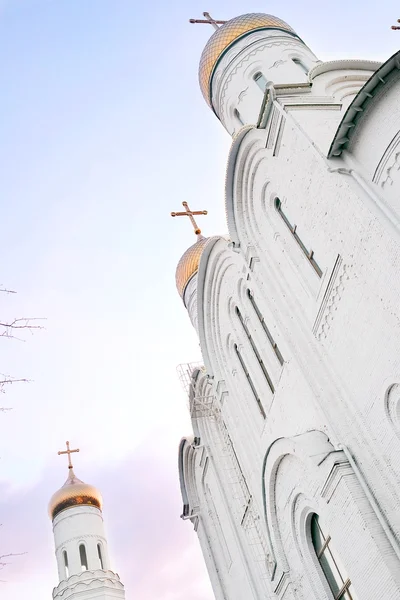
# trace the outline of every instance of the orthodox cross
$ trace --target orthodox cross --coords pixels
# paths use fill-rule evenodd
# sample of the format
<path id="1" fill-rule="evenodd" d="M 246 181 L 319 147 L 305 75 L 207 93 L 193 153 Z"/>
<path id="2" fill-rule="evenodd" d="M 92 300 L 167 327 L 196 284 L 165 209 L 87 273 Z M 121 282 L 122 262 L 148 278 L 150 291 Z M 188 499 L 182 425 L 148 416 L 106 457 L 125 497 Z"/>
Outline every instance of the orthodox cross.
<path id="1" fill-rule="evenodd" d="M 400 26 L 395 26 L 395 25 L 390 28 L 393 30 L 400 30 Z M 400 19 L 398 19 L 397 22 L 400 23 Z"/>
<path id="2" fill-rule="evenodd" d="M 189 207 L 187 202 L 182 202 L 183 207 L 184 205 L 185 211 L 181 212 L 171 212 L 171 216 L 173 217 L 180 216 L 188 216 L 193 226 L 196 235 L 200 235 L 202 230 L 198 227 L 196 222 L 194 218 L 194 215 L 206 215 L 209 213 L 205 210 L 201 211 L 191 211 Z"/>
<path id="3" fill-rule="evenodd" d="M 70 450 L 70 445 L 69 441 L 66 441 L 66 445 L 67 449 L 66 451 L 58 451 L 58 455 L 68 454 L 68 468 L 70 469 L 74 468 L 73 467 L 70 454 L 81 451 L 78 449 L 76 449 Z"/>
<path id="4" fill-rule="evenodd" d="M 203 17 L 204 15 L 205 19 L 189 19 L 189 22 L 195 24 L 200 23 L 205 24 L 209 24 L 213 26 L 213 28 L 217 30 L 219 25 L 226 23 L 228 21 L 220 20 L 214 20 L 210 15 L 208 12 L 203 12 Z"/>

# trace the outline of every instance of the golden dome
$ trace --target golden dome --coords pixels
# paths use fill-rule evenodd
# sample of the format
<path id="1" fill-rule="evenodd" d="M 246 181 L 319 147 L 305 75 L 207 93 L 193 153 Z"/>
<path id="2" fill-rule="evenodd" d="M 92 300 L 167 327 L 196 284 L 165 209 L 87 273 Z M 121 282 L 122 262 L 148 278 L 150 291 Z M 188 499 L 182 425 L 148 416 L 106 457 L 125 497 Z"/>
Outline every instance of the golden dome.
<path id="1" fill-rule="evenodd" d="M 195 273 L 197 273 L 201 256 L 204 249 L 209 239 L 198 234 L 198 238 L 197 242 L 187 249 L 179 261 L 176 271 L 176 283 L 178 291 L 181 297 L 183 297 L 185 289 L 190 280 Z"/>
<path id="2" fill-rule="evenodd" d="M 53 520 L 57 514 L 68 508 L 81 505 L 90 505 L 102 509 L 102 497 L 100 493 L 95 487 L 85 483 L 78 479 L 75 475 L 72 468 L 70 468 L 68 477 L 65 483 L 52 497 L 49 504 L 49 515 Z"/>
<path id="3" fill-rule="evenodd" d="M 278 29 L 290 32 L 295 33 L 290 26 L 280 19 L 270 15 L 262 13 L 252 13 L 236 17 L 228 21 L 217 29 L 207 43 L 201 56 L 199 70 L 199 76 L 200 88 L 207 103 L 211 106 L 210 86 L 213 72 L 216 65 L 219 59 L 232 43 L 247 34 L 259 29 Z"/>

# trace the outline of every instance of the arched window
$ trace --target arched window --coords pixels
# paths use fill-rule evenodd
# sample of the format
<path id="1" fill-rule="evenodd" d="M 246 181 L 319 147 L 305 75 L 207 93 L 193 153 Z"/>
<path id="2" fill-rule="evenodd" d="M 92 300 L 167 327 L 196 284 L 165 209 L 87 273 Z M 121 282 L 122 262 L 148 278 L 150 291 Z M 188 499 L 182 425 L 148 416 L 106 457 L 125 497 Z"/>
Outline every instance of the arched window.
<path id="1" fill-rule="evenodd" d="M 234 348 L 235 352 L 243 370 L 258 406 L 259 409 L 264 419 L 267 418 L 260 398 L 255 387 L 242 356 L 237 345 L 238 344 L 234 344 Z"/>
<path id="2" fill-rule="evenodd" d="M 313 546 L 317 556 L 319 563 L 326 578 L 335 600 L 357 600 L 354 589 L 337 553 L 332 544 L 331 538 L 322 525 L 318 514 L 313 514 L 311 522 L 311 535 Z"/>
<path id="3" fill-rule="evenodd" d="M 241 126 L 244 126 L 244 123 L 239 112 L 237 108 L 235 108 L 233 112 L 235 118 Z"/>
<path id="4" fill-rule="evenodd" d="M 236 305 L 235 311 L 241 324 L 244 331 L 249 341 L 255 356 L 260 366 L 264 376 L 272 393 L 276 392 L 275 391 L 273 383 L 264 363 L 249 330 L 238 307 Z"/>
<path id="5" fill-rule="evenodd" d="M 80 544 L 79 549 L 80 558 L 81 566 L 81 570 L 84 571 L 88 570 L 88 565 L 87 558 L 86 549 L 84 544 Z"/>
<path id="6" fill-rule="evenodd" d="M 295 240 L 310 263 L 319 277 L 322 277 L 322 271 L 321 269 L 315 260 L 313 250 L 308 250 L 302 241 L 297 232 L 297 225 L 292 225 L 288 218 L 282 209 L 282 204 L 280 199 L 276 197 L 275 202 L 275 207 L 278 213 L 290 231 L 293 236 Z"/>
<path id="7" fill-rule="evenodd" d="M 261 90 L 264 93 L 268 83 L 268 82 L 264 75 L 260 72 L 257 72 L 253 77 L 253 79 Z"/>
<path id="8" fill-rule="evenodd" d="M 301 59 L 297 58 L 293 58 L 292 60 L 294 64 L 296 64 L 307 76 L 309 71 L 309 70 L 306 66 L 302 61 Z"/>
<path id="9" fill-rule="evenodd" d="M 103 557 L 102 556 L 101 546 L 98 542 L 97 547 L 97 549 L 100 566 L 100 569 L 104 569 Z"/>
<path id="10" fill-rule="evenodd" d="M 250 289 L 247 289 L 247 295 L 258 318 L 261 324 L 271 346 L 280 364 L 282 365 L 284 364 L 284 360 L 278 346 L 270 332 L 266 324 L 263 316 L 258 306 Z"/>
<path id="11" fill-rule="evenodd" d="M 65 575 L 66 580 L 69 576 L 69 572 L 68 557 L 67 553 L 64 549 L 63 554 L 64 565 Z"/>

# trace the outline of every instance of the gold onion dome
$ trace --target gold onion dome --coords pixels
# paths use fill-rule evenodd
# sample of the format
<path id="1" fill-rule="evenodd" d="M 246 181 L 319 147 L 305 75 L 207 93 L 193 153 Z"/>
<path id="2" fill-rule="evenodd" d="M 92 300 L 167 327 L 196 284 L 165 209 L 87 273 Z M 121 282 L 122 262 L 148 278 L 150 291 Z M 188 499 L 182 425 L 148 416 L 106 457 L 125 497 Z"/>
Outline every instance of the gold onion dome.
<path id="1" fill-rule="evenodd" d="M 207 103 L 211 106 L 211 99 L 210 88 L 213 72 L 219 60 L 226 50 L 236 41 L 242 37 L 257 30 L 268 29 L 278 29 L 295 34 L 294 30 L 286 23 L 282 20 L 271 15 L 260 13 L 249 13 L 233 18 L 218 28 L 208 41 L 201 56 L 199 68 L 199 80 L 202 93 Z"/>
<path id="2" fill-rule="evenodd" d="M 209 240 L 209 239 L 199 234 L 196 243 L 189 247 L 182 256 L 177 266 L 176 273 L 176 286 L 181 297 L 183 297 L 187 285 L 193 276 L 197 273 L 199 266 L 201 256 L 204 249 Z"/>
<path id="3" fill-rule="evenodd" d="M 83 482 L 75 476 L 72 468 L 70 468 L 67 480 L 61 488 L 53 494 L 49 504 L 49 514 L 52 519 L 63 510 L 76 506 L 93 506 L 102 509 L 102 497 L 99 491 L 93 486 Z"/>

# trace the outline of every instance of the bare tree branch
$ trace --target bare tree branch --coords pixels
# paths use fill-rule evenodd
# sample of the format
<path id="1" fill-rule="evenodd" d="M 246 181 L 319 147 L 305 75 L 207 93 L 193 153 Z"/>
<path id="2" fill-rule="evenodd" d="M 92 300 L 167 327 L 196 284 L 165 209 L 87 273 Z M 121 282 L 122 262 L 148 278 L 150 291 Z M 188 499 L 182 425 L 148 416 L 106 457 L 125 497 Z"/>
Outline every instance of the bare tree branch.
<path id="1" fill-rule="evenodd" d="M 42 329 L 44 328 L 43 325 L 35 324 L 31 322 L 36 321 L 42 321 L 45 319 L 39 318 L 15 318 L 9 322 L 4 322 L 0 321 L 0 337 L 5 337 L 14 339 L 18 339 L 20 341 L 25 341 L 15 335 L 14 331 L 23 329 L 28 330 L 33 334 L 33 330 Z"/>

